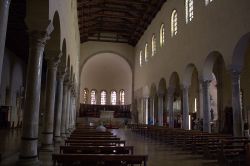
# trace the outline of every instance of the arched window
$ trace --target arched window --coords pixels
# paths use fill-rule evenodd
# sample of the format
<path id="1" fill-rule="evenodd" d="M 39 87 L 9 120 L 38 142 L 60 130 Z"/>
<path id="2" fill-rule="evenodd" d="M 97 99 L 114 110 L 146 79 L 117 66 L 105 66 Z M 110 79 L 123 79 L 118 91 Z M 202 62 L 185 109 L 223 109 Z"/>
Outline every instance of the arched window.
<path id="1" fill-rule="evenodd" d="M 164 47 L 163 46 L 165 42 L 165 33 L 164 24 L 161 24 L 160 31 L 160 47 Z"/>
<path id="2" fill-rule="evenodd" d="M 148 44 L 146 42 L 145 47 L 145 62 L 148 62 Z"/>
<path id="3" fill-rule="evenodd" d="M 94 104 L 96 104 L 96 94 L 97 94 L 96 90 L 91 90 L 91 102 L 92 106 Z"/>
<path id="4" fill-rule="evenodd" d="M 89 92 L 87 88 L 86 87 L 83 91 L 83 104 L 87 104 L 88 102 L 88 92 Z"/>
<path id="5" fill-rule="evenodd" d="M 185 4 L 186 12 L 186 23 L 190 22 L 190 20 L 191 22 L 194 17 L 193 10 L 194 9 L 193 4 L 193 0 L 186 0 Z"/>
<path id="6" fill-rule="evenodd" d="M 205 0 L 205 4 L 206 6 L 211 2 L 214 0 Z"/>
<path id="7" fill-rule="evenodd" d="M 152 55 L 153 57 L 156 53 L 156 39 L 154 34 L 153 33 L 152 39 L 151 43 L 152 41 Z"/>
<path id="8" fill-rule="evenodd" d="M 112 90 L 114 91 L 111 91 L 111 105 L 116 105 L 116 101 L 117 97 L 116 91 Z"/>
<path id="9" fill-rule="evenodd" d="M 106 103 L 107 99 L 106 96 L 107 98 L 107 92 L 103 90 L 102 92 L 101 90 L 101 105 L 106 105 L 107 101 Z"/>
<path id="10" fill-rule="evenodd" d="M 178 28 L 177 30 L 178 26 L 177 22 L 178 20 L 177 15 L 177 11 L 175 10 L 173 10 L 171 18 L 171 35 L 172 37 L 176 35 L 177 35 L 177 32 Z"/>
<path id="11" fill-rule="evenodd" d="M 142 51 L 140 51 L 139 56 L 139 62 L 141 68 L 142 65 Z"/>
<path id="12" fill-rule="evenodd" d="M 120 105 L 124 105 L 125 103 L 125 91 L 124 90 L 120 90 L 120 95 L 119 93 L 120 97 Z"/>

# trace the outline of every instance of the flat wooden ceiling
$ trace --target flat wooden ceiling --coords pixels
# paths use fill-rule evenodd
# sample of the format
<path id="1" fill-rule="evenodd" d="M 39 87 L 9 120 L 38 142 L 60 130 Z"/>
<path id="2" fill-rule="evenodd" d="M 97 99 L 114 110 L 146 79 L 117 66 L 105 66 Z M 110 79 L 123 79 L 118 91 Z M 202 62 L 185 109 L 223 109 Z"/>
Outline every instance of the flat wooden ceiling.
<path id="1" fill-rule="evenodd" d="M 79 29 L 80 33 L 81 43 L 89 41 L 101 41 L 112 42 L 127 43 L 133 46 L 135 46 L 138 41 L 151 22 L 166 0 L 78 0 L 77 3 Z"/>

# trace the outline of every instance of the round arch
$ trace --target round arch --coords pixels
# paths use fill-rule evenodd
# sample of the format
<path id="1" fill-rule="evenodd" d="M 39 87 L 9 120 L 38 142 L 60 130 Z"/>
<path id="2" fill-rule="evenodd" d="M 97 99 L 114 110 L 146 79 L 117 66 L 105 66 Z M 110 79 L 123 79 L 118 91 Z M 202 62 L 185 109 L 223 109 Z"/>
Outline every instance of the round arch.
<path id="1" fill-rule="evenodd" d="M 132 71 L 133 67 L 133 64 L 131 63 L 130 62 L 125 56 L 117 52 L 110 50 L 104 50 L 102 51 L 96 52 L 90 55 L 81 63 L 80 68 L 80 76 L 82 71 L 82 70 L 84 67 L 84 66 L 89 60 L 90 59 L 95 56 L 101 54 L 108 53 L 117 55 L 124 59 L 129 65 L 130 67 L 131 73 L 133 70 Z"/>
<path id="2" fill-rule="evenodd" d="M 237 43 L 234 49 L 233 55 L 232 58 L 232 64 L 231 68 L 237 71 L 241 72 L 244 65 L 244 59 L 247 51 L 249 47 L 250 39 L 250 32 L 246 33 L 248 34 L 243 35 Z"/>

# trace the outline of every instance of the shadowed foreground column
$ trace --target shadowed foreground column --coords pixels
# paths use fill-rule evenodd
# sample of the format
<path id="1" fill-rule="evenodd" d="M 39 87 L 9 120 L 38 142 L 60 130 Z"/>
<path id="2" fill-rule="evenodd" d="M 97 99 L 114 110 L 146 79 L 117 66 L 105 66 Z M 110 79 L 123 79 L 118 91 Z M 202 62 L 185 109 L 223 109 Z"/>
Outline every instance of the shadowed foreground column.
<path id="1" fill-rule="evenodd" d="M 18 165 L 35 165 L 39 164 L 37 152 L 38 138 L 39 111 L 40 99 L 41 84 L 42 64 L 44 49 L 46 42 L 49 38 L 49 34 L 53 31 L 53 25 L 51 24 L 47 27 L 47 31 L 33 31 L 30 35 L 30 44 L 29 57 L 27 73 L 26 88 L 26 96 L 24 105 L 23 126 L 20 153 Z"/>

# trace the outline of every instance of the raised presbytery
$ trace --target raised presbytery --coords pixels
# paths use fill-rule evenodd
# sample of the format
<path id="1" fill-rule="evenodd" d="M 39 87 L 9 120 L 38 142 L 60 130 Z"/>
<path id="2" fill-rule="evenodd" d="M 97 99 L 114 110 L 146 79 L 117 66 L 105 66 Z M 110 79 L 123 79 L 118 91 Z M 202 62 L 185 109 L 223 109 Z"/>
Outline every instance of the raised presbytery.
<path id="1" fill-rule="evenodd" d="M 250 166 L 250 6 L 250 0 L 0 0 L 0 165 L 7 166 L 172 166 Z"/>

